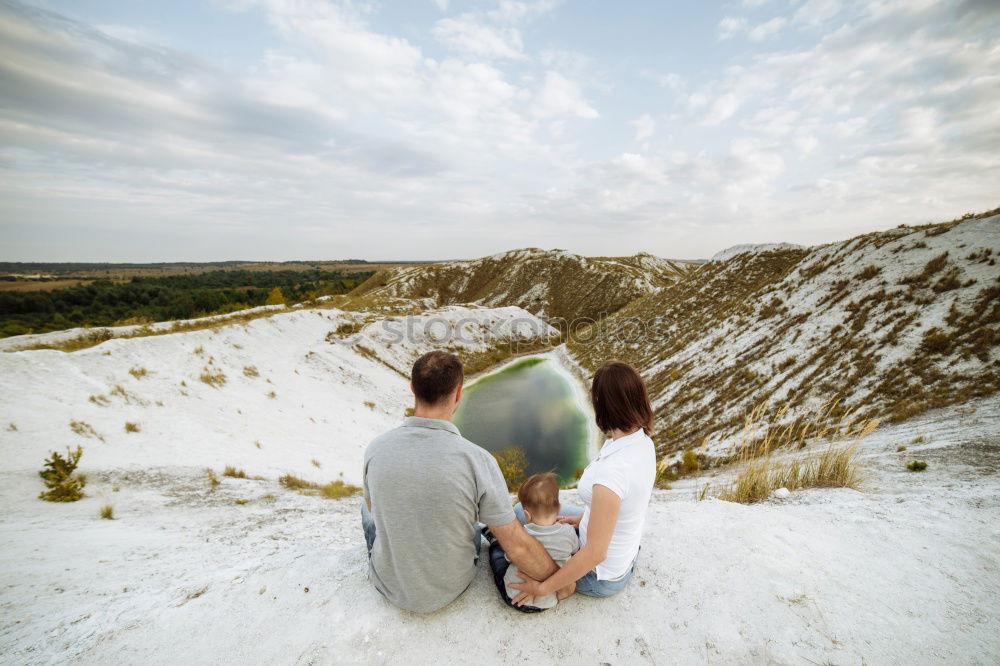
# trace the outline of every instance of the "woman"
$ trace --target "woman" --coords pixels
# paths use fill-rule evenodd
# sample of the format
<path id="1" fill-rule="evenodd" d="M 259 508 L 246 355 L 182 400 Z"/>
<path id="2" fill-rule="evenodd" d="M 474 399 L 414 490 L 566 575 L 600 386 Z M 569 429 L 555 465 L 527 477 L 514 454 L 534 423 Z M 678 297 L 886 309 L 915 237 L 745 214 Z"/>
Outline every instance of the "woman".
<path id="1" fill-rule="evenodd" d="M 578 483 L 578 492 L 586 507 L 581 512 L 568 507 L 559 521 L 574 525 L 579 531 L 581 548 L 563 567 L 544 581 L 536 581 L 519 574 L 525 582 L 509 586 L 521 592 L 510 601 L 517 606 L 531 606 L 534 599 L 560 590 L 575 582 L 576 592 L 593 597 L 610 597 L 626 587 L 633 574 L 644 526 L 645 516 L 656 474 L 655 449 L 651 437 L 653 414 L 645 385 L 635 369 L 623 362 L 609 360 L 595 374 L 591 390 L 591 397 L 598 427 L 608 436 L 597 458 L 588 465 Z M 518 517 L 524 515 L 515 507 Z"/>

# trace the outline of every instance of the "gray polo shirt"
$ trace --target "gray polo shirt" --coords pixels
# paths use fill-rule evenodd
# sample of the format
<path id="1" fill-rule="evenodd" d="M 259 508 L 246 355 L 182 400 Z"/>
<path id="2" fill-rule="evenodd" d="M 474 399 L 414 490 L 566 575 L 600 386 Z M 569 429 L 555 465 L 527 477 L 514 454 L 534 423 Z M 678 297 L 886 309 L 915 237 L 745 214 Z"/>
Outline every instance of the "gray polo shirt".
<path id="1" fill-rule="evenodd" d="M 473 537 L 476 521 L 491 525 L 506 525 L 515 519 L 505 482 L 496 462 L 490 453 L 462 437 L 457 427 L 449 421 L 408 416 L 401 426 L 376 438 L 367 447 L 364 458 L 363 489 L 365 498 L 370 499 L 376 531 L 370 562 L 371 578 L 376 588 L 395 606 L 417 612 L 432 612 L 446 605 L 459 596 L 471 583 L 476 571 Z"/>

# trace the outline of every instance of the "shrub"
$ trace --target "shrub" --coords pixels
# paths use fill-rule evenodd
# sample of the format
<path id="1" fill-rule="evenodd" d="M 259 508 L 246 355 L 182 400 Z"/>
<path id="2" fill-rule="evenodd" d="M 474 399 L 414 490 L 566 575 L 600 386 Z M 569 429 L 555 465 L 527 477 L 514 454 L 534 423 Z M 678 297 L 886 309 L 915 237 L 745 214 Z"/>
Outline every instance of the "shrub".
<path id="1" fill-rule="evenodd" d="M 140 432 L 141 429 L 139 424 L 134 422 L 125 422 L 124 428 L 127 433 L 135 433 Z"/>
<path id="2" fill-rule="evenodd" d="M 243 369 L 244 376 L 252 378 L 259 377 L 259 373 L 255 366 L 245 366 Z"/>
<path id="3" fill-rule="evenodd" d="M 200 377 L 201 381 L 215 388 L 225 385 L 227 378 L 225 374 L 221 371 L 213 372 L 207 365 L 203 370 L 203 372 Z"/>
<path id="4" fill-rule="evenodd" d="M 523 448 L 515 446 L 498 451 L 492 452 L 493 457 L 495 458 L 506 482 L 509 492 L 516 492 L 526 478 L 527 459 L 526 454 Z"/>
<path id="5" fill-rule="evenodd" d="M 928 465 L 925 461 L 915 460 L 906 465 L 906 470 L 917 472 L 926 470 Z"/>
<path id="6" fill-rule="evenodd" d="M 129 370 L 129 374 L 131 374 L 134 378 L 139 379 L 146 376 L 148 372 L 145 368 L 139 367 L 134 367 Z"/>
<path id="7" fill-rule="evenodd" d="M 697 471 L 700 469 L 700 465 L 696 452 L 691 448 L 687 448 L 683 454 L 681 460 L 680 470 L 681 474 L 689 474 Z"/>
<path id="8" fill-rule="evenodd" d="M 907 446 L 905 445 L 898 445 L 896 451 L 898 452 L 902 452 L 907 450 Z"/>
<path id="9" fill-rule="evenodd" d="M 281 288 L 276 286 L 269 291 L 265 305 L 282 305 L 286 303 Z"/>
<path id="10" fill-rule="evenodd" d="M 223 475 L 227 477 L 236 478 L 246 479 L 247 475 L 244 470 L 235 468 L 234 466 L 228 465 L 224 468 Z"/>
<path id="11" fill-rule="evenodd" d="M 924 442 L 925 441 L 925 437 L 921 435 L 913 439 L 910 443 L 911 444 L 919 444 Z"/>
<path id="12" fill-rule="evenodd" d="M 39 474 L 48 490 L 41 492 L 39 498 L 46 501 L 63 502 L 78 501 L 83 495 L 82 489 L 86 484 L 86 476 L 73 474 L 77 467 L 83 451 L 79 445 L 74 452 L 67 447 L 67 457 L 63 456 L 57 452 L 51 452 L 50 457 L 46 460 L 42 469 Z"/>
<path id="13" fill-rule="evenodd" d="M 109 504 L 101 507 L 100 512 L 100 518 L 104 519 L 113 520 L 114 518 L 114 510 L 113 506 Z"/>

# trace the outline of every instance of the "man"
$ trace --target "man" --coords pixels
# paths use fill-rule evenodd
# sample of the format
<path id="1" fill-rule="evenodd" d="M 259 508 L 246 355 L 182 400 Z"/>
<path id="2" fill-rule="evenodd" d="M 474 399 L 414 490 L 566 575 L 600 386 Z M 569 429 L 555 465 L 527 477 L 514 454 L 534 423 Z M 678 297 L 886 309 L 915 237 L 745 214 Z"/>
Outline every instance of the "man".
<path id="1" fill-rule="evenodd" d="M 513 512 L 506 484 L 494 458 L 485 450 L 463 438 L 451 419 L 462 397 L 463 367 L 456 356 L 435 350 L 418 359 L 411 370 L 411 389 L 415 397 L 415 416 L 406 418 L 401 426 L 374 439 L 367 448 L 364 457 L 362 523 L 369 552 L 370 577 L 378 591 L 397 607 L 424 614 L 442 608 L 460 595 L 474 579 L 481 543 L 478 523 L 485 523 L 513 563 L 536 580 L 544 580 L 558 569 L 540 542 L 527 534 Z"/>

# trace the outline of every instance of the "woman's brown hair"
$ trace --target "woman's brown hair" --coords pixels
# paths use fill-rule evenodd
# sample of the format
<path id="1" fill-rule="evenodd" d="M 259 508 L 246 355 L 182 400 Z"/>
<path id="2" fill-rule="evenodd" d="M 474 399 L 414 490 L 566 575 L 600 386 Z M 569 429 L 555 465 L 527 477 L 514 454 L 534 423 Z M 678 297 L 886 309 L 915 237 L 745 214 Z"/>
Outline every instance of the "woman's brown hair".
<path id="1" fill-rule="evenodd" d="M 640 426 L 647 435 L 651 435 L 653 424 L 653 412 L 645 385 L 639 373 L 629 364 L 619 361 L 608 361 L 596 371 L 591 388 L 591 397 L 598 427 L 606 434 L 616 429 L 626 432 Z"/>

